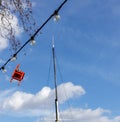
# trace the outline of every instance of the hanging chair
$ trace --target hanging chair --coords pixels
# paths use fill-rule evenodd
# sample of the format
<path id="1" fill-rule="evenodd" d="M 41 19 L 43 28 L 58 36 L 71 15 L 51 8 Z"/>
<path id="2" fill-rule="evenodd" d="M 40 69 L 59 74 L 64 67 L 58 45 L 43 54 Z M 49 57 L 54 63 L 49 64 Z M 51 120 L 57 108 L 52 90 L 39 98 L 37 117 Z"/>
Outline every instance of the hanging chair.
<path id="1" fill-rule="evenodd" d="M 12 77 L 10 81 L 11 83 L 13 79 L 18 81 L 18 85 L 20 85 L 21 81 L 24 77 L 25 73 L 24 72 L 19 70 L 19 68 L 20 64 L 18 64 L 15 69 L 13 73 L 12 72 Z"/>

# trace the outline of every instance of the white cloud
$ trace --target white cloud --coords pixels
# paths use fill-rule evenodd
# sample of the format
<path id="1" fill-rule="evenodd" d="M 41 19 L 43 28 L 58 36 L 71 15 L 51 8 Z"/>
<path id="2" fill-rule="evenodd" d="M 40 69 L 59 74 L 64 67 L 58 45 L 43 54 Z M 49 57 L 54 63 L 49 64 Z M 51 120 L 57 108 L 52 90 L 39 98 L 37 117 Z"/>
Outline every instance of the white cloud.
<path id="1" fill-rule="evenodd" d="M 19 25 L 18 18 L 14 15 L 10 15 L 12 16 L 12 20 L 11 18 L 10 22 L 12 26 L 13 29 L 14 27 L 15 36 L 19 36 L 23 30 L 22 29 Z"/>
<path id="2" fill-rule="evenodd" d="M 52 102 L 54 102 L 54 89 L 52 89 L 48 87 L 43 87 L 38 93 L 34 94 L 27 93 L 20 91 L 15 91 L 15 89 L 3 91 L 4 92 L 0 92 L 0 99 L 2 99 L 2 101 L 0 101 L 0 114 L 6 114 L 18 116 L 41 116 L 41 118 L 35 121 L 38 122 L 51 122 L 55 120 L 55 116 L 54 111 L 50 111 L 53 106 Z M 99 108 L 94 109 L 86 108 L 88 109 L 74 108 L 68 108 L 68 109 L 60 111 L 60 120 L 66 122 L 74 122 L 72 121 L 79 122 L 120 122 L 120 116 L 112 117 L 114 118 L 108 117 L 111 115 L 111 111 L 105 109 Z M 63 103 L 71 98 L 73 98 L 76 96 L 80 96 L 84 94 L 85 94 L 85 90 L 80 86 L 75 85 L 70 82 L 66 83 L 65 83 L 58 86 L 59 94 L 60 104 Z M 62 97 L 63 95 L 63 99 Z"/>
<path id="3" fill-rule="evenodd" d="M 1 101 L 4 97 L 5 98 L 15 91 L 15 89 L 8 89 L 10 90 L 0 91 L 0 99 Z M 2 99 L 1 100 L 1 98 L 2 98 Z"/>
<path id="4" fill-rule="evenodd" d="M 112 119 L 111 119 L 106 115 L 105 117 L 105 114 L 110 114 L 110 112 L 111 111 L 100 108 L 94 109 L 95 110 L 89 109 L 72 109 L 74 108 L 70 109 L 64 111 L 60 113 L 60 117 L 61 117 L 63 118 L 59 120 L 62 122 L 62 121 L 67 122 L 71 122 L 75 121 L 76 122 L 120 122 L 120 116 L 118 116 Z M 54 119 L 55 121 L 55 117 L 51 115 L 52 116 L 43 118 L 37 120 L 36 122 L 41 122 L 42 119 L 42 122 L 53 122 Z"/>
<path id="5" fill-rule="evenodd" d="M 9 43 L 9 40 L 7 38 L 9 38 L 8 36 L 9 32 L 10 34 L 9 29 L 12 27 L 15 34 L 15 36 L 19 36 L 21 34 L 22 30 L 23 29 L 19 27 L 19 25 L 18 18 L 14 15 L 9 13 L 9 14 L 8 18 L 4 18 L 3 21 L 5 23 L 2 23 L 1 19 L 2 21 L 2 17 L 0 14 L 0 34 L 1 32 L 0 39 L 0 51 L 8 47 Z M 8 23 L 8 20 L 6 20 L 8 19 L 9 19 L 9 21 L 11 24 Z M 3 37 L 8 37 L 6 38 Z"/>
<path id="6" fill-rule="evenodd" d="M 8 40 L 1 37 L 0 38 L 0 51 L 6 48 L 7 48 L 8 44 Z"/>
<path id="7" fill-rule="evenodd" d="M 21 91 L 17 91 L 6 97 L 4 97 L 4 99 L 0 104 L 0 110 L 4 112 L 12 111 L 10 113 L 10 114 L 15 113 L 20 113 L 21 115 L 28 116 L 35 116 L 46 115 L 49 111 L 50 109 L 54 107 L 54 89 L 52 89 L 48 87 L 45 87 L 38 92 L 39 93 L 34 94 L 26 93 Z M 84 94 L 85 94 L 85 90 L 80 86 L 75 85 L 70 82 L 66 83 L 65 83 L 58 86 L 58 90 L 59 90 L 58 94 L 60 103 L 61 104 L 70 99 L 70 98 L 74 98 L 76 96 L 80 96 Z M 43 111 L 44 108 L 44 113 Z"/>
<path id="8" fill-rule="evenodd" d="M 58 92 L 60 103 L 62 103 L 66 101 L 71 98 L 75 97 L 76 96 L 81 96 L 85 94 L 85 90 L 80 86 L 75 86 L 70 82 L 69 82 L 65 84 L 61 84 L 58 88 Z"/>

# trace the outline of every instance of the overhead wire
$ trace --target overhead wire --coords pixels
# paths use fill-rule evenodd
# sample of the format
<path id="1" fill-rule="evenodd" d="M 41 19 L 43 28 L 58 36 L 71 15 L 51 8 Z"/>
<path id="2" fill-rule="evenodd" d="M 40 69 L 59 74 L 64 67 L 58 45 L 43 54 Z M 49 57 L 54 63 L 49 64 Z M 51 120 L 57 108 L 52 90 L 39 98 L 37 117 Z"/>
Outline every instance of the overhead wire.
<path id="1" fill-rule="evenodd" d="M 16 51 L 17 52 L 13 54 L 12 57 L 9 58 L 0 68 L 0 70 L 4 70 L 6 65 L 15 57 L 19 54 L 17 53 L 21 53 L 19 52 L 32 40 L 33 40 L 43 27 L 49 22 L 52 17 L 58 15 L 58 14 L 60 10 L 63 6 L 68 0 L 64 0 L 64 2 L 51 14 L 45 22 L 41 25 L 29 39 Z"/>
<path id="2" fill-rule="evenodd" d="M 60 76 L 61 82 L 64 83 L 63 77 L 60 67 L 59 62 L 57 56 L 56 57 L 56 62 L 58 70 L 58 72 Z M 68 97 L 68 96 L 66 92 L 66 88 L 64 86 L 64 84 L 62 88 L 64 88 L 61 90 L 64 90 L 64 94 L 66 97 L 67 99 Z M 70 113 L 70 116 L 73 117 L 73 112 L 71 111 L 73 110 L 69 109 Z M 62 122 L 64 122 L 64 118 L 63 120 L 64 116 L 63 118 L 62 113 L 61 115 L 60 113 L 60 117 L 62 120 Z M 67 105 L 70 106 L 68 107 L 71 108 L 71 105 L 69 101 L 67 101 Z M 60 108 L 59 111 L 61 114 L 61 112 Z M 71 120 L 74 122 L 75 122 L 75 120 Z"/>

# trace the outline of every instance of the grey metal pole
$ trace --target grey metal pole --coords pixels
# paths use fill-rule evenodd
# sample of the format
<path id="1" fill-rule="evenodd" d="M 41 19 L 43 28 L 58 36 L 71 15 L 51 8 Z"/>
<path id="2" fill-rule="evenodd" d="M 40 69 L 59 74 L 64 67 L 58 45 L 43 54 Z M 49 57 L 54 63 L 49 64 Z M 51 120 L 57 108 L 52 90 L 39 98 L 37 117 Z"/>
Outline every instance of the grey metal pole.
<path id="1" fill-rule="evenodd" d="M 55 55 L 54 42 L 52 46 L 53 62 L 54 73 L 54 77 L 55 91 L 55 110 L 56 118 L 55 122 L 59 122 L 59 117 L 58 104 L 58 98 L 57 85 L 56 72 L 56 60 Z"/>

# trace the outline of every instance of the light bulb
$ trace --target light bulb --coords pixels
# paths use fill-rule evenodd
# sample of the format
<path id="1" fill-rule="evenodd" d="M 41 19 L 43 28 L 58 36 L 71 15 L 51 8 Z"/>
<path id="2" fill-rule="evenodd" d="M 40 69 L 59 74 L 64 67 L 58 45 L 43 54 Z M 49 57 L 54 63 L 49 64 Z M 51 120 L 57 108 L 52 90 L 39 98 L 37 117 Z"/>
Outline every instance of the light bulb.
<path id="1" fill-rule="evenodd" d="M 57 12 L 54 16 L 54 21 L 59 21 L 60 20 L 60 16 Z"/>
<path id="2" fill-rule="evenodd" d="M 32 36 L 30 43 L 30 45 L 35 45 L 36 42 Z"/>
<path id="3" fill-rule="evenodd" d="M 6 73 L 7 71 L 4 66 L 1 68 L 1 69 L 3 73 Z"/>
<path id="4" fill-rule="evenodd" d="M 11 61 L 15 61 L 17 58 L 15 53 L 11 59 Z"/>

